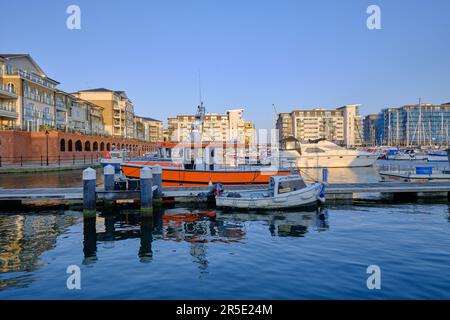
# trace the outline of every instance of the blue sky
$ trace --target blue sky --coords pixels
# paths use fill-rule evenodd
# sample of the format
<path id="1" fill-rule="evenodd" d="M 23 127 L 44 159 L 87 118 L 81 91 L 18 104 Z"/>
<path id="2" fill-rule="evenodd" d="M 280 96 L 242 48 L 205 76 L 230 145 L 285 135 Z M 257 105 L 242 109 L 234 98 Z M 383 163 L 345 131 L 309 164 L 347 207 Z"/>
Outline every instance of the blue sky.
<path id="1" fill-rule="evenodd" d="M 245 117 L 260 127 L 271 127 L 273 102 L 279 112 L 300 108 L 328 107 L 332 108 L 351 103 L 360 103 L 362 114 L 374 113 L 385 107 L 416 103 L 420 96 L 425 102 L 442 103 L 450 101 L 450 0 L 405 0 L 279 1 L 249 0 L 111 1 L 47 0 L 19 2 L 0 0 L 0 53 L 30 53 L 49 76 L 61 82 L 60 88 L 69 92 L 86 88 L 103 87 L 126 91 L 134 103 L 136 113 L 166 121 L 167 117 L 182 113 L 194 113 L 199 100 L 198 85 L 199 69 L 201 74 L 203 98 L 208 112 L 222 112 L 227 108 L 245 107 Z M 67 30 L 66 25 L 66 7 L 72 3 L 80 6 L 82 15 L 81 30 Z M 366 26 L 367 8 L 371 3 L 381 6 L 382 30 L 368 30 Z"/>

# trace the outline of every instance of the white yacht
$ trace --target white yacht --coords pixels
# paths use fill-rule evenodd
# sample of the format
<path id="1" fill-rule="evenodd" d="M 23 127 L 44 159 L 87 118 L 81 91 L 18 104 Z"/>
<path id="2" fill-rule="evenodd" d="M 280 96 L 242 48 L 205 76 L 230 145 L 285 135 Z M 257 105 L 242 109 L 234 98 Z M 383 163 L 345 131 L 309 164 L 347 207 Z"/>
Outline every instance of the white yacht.
<path id="1" fill-rule="evenodd" d="M 372 166 L 379 156 L 379 153 L 354 150 L 341 147 L 329 141 L 323 140 L 322 139 L 308 142 L 309 143 L 301 143 L 293 137 L 291 137 L 285 140 L 286 146 L 285 150 L 279 151 L 279 165 L 283 167 L 289 167 L 293 166 L 301 168 L 334 168 L 357 167 L 367 167 Z"/>

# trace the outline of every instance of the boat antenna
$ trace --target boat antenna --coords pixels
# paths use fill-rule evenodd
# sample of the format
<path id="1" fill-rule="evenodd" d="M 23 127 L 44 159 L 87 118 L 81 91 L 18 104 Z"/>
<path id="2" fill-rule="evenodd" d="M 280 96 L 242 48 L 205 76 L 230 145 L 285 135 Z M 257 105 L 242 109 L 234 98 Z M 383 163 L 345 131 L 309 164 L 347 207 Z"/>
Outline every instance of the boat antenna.
<path id="1" fill-rule="evenodd" d="M 199 102 L 201 106 L 203 102 L 202 100 L 202 96 L 201 83 L 201 73 L 199 68 L 198 73 L 198 82 L 199 98 Z"/>
<path id="2" fill-rule="evenodd" d="M 273 119 L 272 118 L 273 122 L 273 127 L 275 130 L 276 126 L 276 117 L 278 114 L 277 110 L 274 103 L 273 105 L 272 103 L 272 107 L 273 111 L 272 113 Z"/>

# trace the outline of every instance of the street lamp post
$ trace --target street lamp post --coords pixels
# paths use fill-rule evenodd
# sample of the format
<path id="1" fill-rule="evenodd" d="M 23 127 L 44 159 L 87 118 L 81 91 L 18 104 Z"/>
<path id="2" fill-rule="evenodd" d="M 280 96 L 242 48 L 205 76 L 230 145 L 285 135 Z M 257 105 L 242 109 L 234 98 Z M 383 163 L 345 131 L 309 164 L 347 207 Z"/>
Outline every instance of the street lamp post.
<path id="1" fill-rule="evenodd" d="M 49 134 L 48 130 L 45 131 L 46 139 L 46 165 L 49 166 L 49 151 L 48 147 L 49 149 L 48 138 Z"/>

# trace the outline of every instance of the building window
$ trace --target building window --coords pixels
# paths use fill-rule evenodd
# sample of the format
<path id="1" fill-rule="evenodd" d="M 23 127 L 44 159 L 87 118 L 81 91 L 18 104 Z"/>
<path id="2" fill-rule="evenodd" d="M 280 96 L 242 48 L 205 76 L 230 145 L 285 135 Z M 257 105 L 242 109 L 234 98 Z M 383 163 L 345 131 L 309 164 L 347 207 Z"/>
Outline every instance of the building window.
<path id="1" fill-rule="evenodd" d="M 100 151 L 104 151 L 105 150 L 105 146 L 104 142 L 101 142 L 100 147 Z"/>
<path id="2" fill-rule="evenodd" d="M 72 144 L 72 140 L 69 140 L 68 143 L 68 151 L 71 152 L 73 151 Z"/>
<path id="3" fill-rule="evenodd" d="M 8 83 L 7 86 L 8 91 L 11 92 L 15 93 L 15 87 L 13 83 Z"/>
<path id="4" fill-rule="evenodd" d="M 93 144 L 93 151 L 98 151 L 98 143 L 96 140 Z"/>
<path id="5" fill-rule="evenodd" d="M 61 152 L 65 152 L 65 141 L 66 140 L 62 139 L 60 141 L 60 150 Z"/>
<path id="6" fill-rule="evenodd" d="M 85 143 L 85 151 L 91 151 L 91 148 L 90 143 L 91 142 L 87 141 Z"/>
<path id="7" fill-rule="evenodd" d="M 75 151 L 78 152 L 82 152 L 82 142 L 79 140 L 77 140 L 75 144 Z"/>

